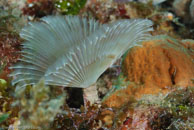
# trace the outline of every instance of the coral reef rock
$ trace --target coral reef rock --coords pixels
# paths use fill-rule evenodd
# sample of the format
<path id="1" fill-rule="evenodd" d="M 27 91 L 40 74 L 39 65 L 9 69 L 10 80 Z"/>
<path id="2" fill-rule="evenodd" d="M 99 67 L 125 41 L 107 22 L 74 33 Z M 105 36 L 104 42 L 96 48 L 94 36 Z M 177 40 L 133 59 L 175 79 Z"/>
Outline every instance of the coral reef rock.
<path id="1" fill-rule="evenodd" d="M 194 22 L 194 0 L 192 0 L 192 1 L 190 5 L 190 13 L 192 21 Z"/>
<path id="2" fill-rule="evenodd" d="M 156 117 L 159 110 L 152 108 L 146 108 L 136 107 L 134 111 L 132 115 L 131 113 L 131 117 L 132 117 L 130 121 L 127 120 L 127 117 L 126 119 L 121 127 L 121 130 L 134 130 L 132 129 L 137 130 L 135 129 L 140 130 L 152 130 L 152 129 L 149 124 L 151 118 L 152 119 L 155 115 Z M 129 117 L 128 119 L 130 119 Z"/>
<path id="3" fill-rule="evenodd" d="M 174 0 L 173 5 L 173 9 L 176 15 L 183 18 L 186 23 L 188 21 L 189 22 L 190 15 L 189 12 L 189 6 L 191 2 L 191 0 Z"/>
<path id="4" fill-rule="evenodd" d="M 183 87 L 194 86 L 192 81 L 194 77 L 194 55 L 193 50 L 194 40 L 185 40 L 181 41 L 164 35 L 160 35 L 152 38 L 152 40 L 144 41 L 142 47 L 135 47 L 130 50 L 127 55 L 124 61 L 123 67 L 123 71 L 127 77 L 128 80 L 137 84 L 144 87 L 138 91 L 142 91 L 145 94 L 151 94 L 159 92 L 167 92 L 176 86 Z"/>

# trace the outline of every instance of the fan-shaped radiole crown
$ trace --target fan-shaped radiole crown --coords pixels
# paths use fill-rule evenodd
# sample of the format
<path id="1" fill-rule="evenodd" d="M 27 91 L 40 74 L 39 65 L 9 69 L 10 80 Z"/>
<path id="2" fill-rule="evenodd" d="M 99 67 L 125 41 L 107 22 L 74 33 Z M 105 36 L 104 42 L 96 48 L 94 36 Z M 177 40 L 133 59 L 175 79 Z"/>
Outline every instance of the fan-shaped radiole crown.
<path id="1" fill-rule="evenodd" d="M 146 19 L 128 20 L 121 20 L 108 24 L 104 24 L 102 25 L 96 21 L 92 19 L 81 18 L 77 16 L 50 16 L 43 18 L 41 22 L 30 23 L 27 27 L 24 27 L 20 34 L 22 38 L 26 40 L 23 44 L 23 48 L 21 52 L 23 57 L 21 58 L 19 63 L 12 67 L 15 70 L 9 75 L 14 77 L 12 82 L 15 86 L 16 83 L 18 87 L 23 87 L 27 85 L 32 85 L 36 83 L 42 78 L 44 79 L 46 85 L 54 85 L 61 86 L 78 87 L 85 88 L 96 82 L 99 76 L 109 67 L 114 63 L 116 59 L 123 55 L 128 49 L 136 45 L 137 42 L 144 40 L 149 37 L 149 31 L 152 31 L 152 22 Z"/>

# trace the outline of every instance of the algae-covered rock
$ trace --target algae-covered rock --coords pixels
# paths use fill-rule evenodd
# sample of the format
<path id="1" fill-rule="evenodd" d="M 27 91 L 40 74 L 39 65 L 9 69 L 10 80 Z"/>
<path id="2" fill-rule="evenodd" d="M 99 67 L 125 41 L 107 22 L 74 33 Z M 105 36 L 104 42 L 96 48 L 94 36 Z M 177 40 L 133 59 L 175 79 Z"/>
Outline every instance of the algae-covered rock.
<path id="1" fill-rule="evenodd" d="M 123 86 L 120 88 L 116 88 L 116 86 L 113 86 L 112 90 L 105 96 L 102 102 L 102 103 L 108 107 L 119 108 L 122 106 L 126 105 L 126 104 L 135 102 L 135 100 L 134 95 L 135 95 L 137 90 L 137 86 L 135 84 L 131 83 L 127 86 Z"/>
<path id="2" fill-rule="evenodd" d="M 193 99 L 194 93 L 194 88 L 192 87 L 189 87 L 181 89 L 179 88 L 167 94 L 153 95 L 145 95 L 140 99 L 139 99 L 135 102 L 130 102 L 131 98 L 128 98 L 128 103 L 126 103 L 118 107 L 115 112 L 114 115 L 108 114 L 106 115 L 110 118 L 107 118 L 111 120 L 104 120 L 105 122 L 106 123 L 112 121 L 113 121 L 112 124 L 113 122 L 112 128 L 116 129 L 127 130 L 135 129 L 150 130 L 155 130 L 174 129 L 181 130 L 186 129 L 191 130 L 194 126 L 193 121 L 194 117 L 193 112 L 194 114 L 194 97 Z M 117 90 L 116 92 L 112 93 L 112 95 L 119 94 L 119 98 L 126 96 L 127 95 L 122 95 L 124 91 Z M 107 99 L 108 101 L 108 98 L 110 102 L 114 102 L 113 98 L 112 100 L 110 99 L 114 97 L 110 95 Z M 119 104 L 118 99 L 117 102 Z"/>
<path id="3" fill-rule="evenodd" d="M 51 88 L 47 86 L 44 85 L 44 81 L 42 79 L 41 81 L 32 87 L 30 86 L 27 87 L 22 90 L 21 88 L 20 91 L 17 91 L 17 101 L 14 102 L 15 106 L 19 106 L 21 109 L 20 113 L 19 111 L 19 116 L 20 122 L 21 122 L 19 127 L 28 126 L 32 127 L 34 129 L 41 129 L 39 128 L 46 129 L 50 130 L 50 123 L 54 121 L 56 115 L 62 111 L 61 108 L 63 105 L 65 101 L 65 93 L 61 94 L 60 94 L 57 96 L 53 97 L 50 95 L 54 94 L 52 95 L 54 96 L 55 91 L 52 91 L 51 93 Z M 26 95 L 27 91 L 29 91 L 28 94 L 27 93 Z"/>

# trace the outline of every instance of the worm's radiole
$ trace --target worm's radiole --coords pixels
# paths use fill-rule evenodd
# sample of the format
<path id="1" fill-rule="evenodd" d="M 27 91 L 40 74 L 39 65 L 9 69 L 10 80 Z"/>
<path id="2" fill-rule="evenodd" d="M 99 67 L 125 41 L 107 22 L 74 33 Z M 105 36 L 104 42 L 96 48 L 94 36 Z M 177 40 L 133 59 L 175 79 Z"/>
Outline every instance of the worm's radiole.
<path id="1" fill-rule="evenodd" d="M 90 86 L 95 89 L 95 83 L 99 76 L 130 48 L 136 45 L 137 42 L 144 40 L 149 37 L 149 31 L 152 31 L 152 22 L 146 19 L 120 20 L 107 24 L 101 24 L 93 19 L 81 18 L 77 16 L 49 16 L 42 18 L 42 22 L 38 22 L 30 23 L 28 26 L 24 27 L 20 34 L 20 35 L 25 41 L 23 44 L 23 48 L 21 52 L 23 56 L 18 64 L 12 67 L 15 70 L 10 74 L 14 78 L 12 82 L 14 85 L 17 84 L 17 88 L 25 87 L 27 85 L 33 85 L 37 83 L 40 79 L 44 79 L 46 85 L 50 85 L 74 87 L 78 87 L 86 89 L 91 88 Z M 90 101 L 94 103 L 96 99 Z"/>

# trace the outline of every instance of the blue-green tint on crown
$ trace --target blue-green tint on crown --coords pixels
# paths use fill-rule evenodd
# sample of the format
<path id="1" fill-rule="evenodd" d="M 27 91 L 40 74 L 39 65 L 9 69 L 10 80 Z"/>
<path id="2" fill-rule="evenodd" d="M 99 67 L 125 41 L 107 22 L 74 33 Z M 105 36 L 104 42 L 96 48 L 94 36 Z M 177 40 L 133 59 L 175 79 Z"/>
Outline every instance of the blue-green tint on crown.
<path id="1" fill-rule="evenodd" d="M 13 76 L 13 85 L 17 84 L 17 86 L 22 87 L 35 84 L 41 79 L 44 79 L 46 85 L 51 85 L 75 87 L 86 88 L 95 83 L 99 76 L 130 48 L 136 45 L 136 43 L 146 39 L 149 37 L 149 31 L 152 31 L 152 22 L 146 19 L 124 20 L 120 20 L 113 22 L 109 24 L 103 24 L 103 25 L 92 19 L 81 18 L 77 16 L 49 16 L 43 18 L 41 22 L 31 23 L 21 31 L 20 36 L 26 40 L 23 44 L 23 48 L 21 52 L 23 57 L 21 58 L 19 63 L 11 68 L 14 69 L 10 76 Z"/>

